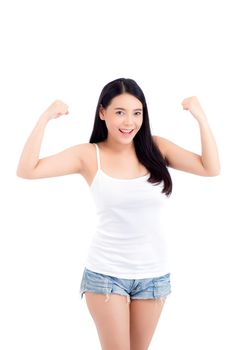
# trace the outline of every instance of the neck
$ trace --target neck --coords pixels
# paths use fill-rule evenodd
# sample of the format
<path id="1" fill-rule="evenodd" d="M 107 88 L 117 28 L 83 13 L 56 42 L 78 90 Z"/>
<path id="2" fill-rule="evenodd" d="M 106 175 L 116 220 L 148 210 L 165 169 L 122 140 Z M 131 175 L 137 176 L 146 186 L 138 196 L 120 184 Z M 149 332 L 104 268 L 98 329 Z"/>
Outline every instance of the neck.
<path id="1" fill-rule="evenodd" d="M 129 143 L 125 143 L 117 142 L 117 141 L 113 139 L 108 137 L 103 143 L 109 150 L 115 153 L 122 153 L 120 154 L 126 153 L 130 153 L 135 152 L 134 142 L 133 141 Z"/>

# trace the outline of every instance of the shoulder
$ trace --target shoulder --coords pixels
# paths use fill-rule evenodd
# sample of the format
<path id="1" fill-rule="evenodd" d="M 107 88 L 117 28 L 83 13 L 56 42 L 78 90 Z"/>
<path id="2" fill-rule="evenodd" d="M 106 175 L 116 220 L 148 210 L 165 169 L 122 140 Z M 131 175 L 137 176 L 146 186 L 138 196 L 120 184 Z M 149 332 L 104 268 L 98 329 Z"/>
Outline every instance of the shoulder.
<path id="1" fill-rule="evenodd" d="M 81 161 L 85 161 L 85 159 L 93 154 L 95 150 L 95 145 L 91 143 L 81 143 L 83 144 L 78 144 L 73 147 L 74 154 L 78 155 L 81 160 Z"/>
<path id="2" fill-rule="evenodd" d="M 85 179 L 88 183 L 89 184 L 91 183 L 91 179 L 93 179 L 94 174 L 96 170 L 96 162 L 97 156 L 96 151 L 96 147 L 94 143 L 84 143 L 76 146 L 81 148 L 79 152 L 82 164 L 80 173 Z"/>
<path id="3" fill-rule="evenodd" d="M 167 141 L 168 140 L 160 136 L 156 135 L 152 135 L 153 142 L 154 142 L 157 147 L 158 147 L 164 158 L 165 158 L 166 154 Z"/>
<path id="4" fill-rule="evenodd" d="M 76 156 L 81 160 L 82 167 L 81 165 L 82 170 L 79 172 L 82 174 L 86 174 L 84 173 L 89 172 L 96 160 L 96 147 L 94 143 L 81 143 L 83 144 L 78 144 L 75 149 L 74 152 L 76 152 Z"/>

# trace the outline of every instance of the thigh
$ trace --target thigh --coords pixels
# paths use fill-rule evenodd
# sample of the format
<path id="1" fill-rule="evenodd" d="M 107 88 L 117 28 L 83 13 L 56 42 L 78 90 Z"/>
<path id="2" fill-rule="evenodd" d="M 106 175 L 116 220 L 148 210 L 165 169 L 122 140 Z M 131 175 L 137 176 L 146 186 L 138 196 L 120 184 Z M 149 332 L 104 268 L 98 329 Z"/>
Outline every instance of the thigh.
<path id="1" fill-rule="evenodd" d="M 139 282 L 133 291 L 131 299 L 130 310 L 130 334 L 131 350 L 144 350 L 148 349 L 150 343 L 159 320 L 166 298 L 171 292 L 170 277 L 170 273 L 163 276 L 158 277 L 139 280 Z"/>
<path id="2" fill-rule="evenodd" d="M 105 302 L 106 295 L 85 291 L 85 296 L 88 309 L 95 323 L 101 345 L 103 350 L 130 350 L 129 318 L 129 304 L 126 303 L 126 297 L 122 295 L 112 294 L 110 300 L 107 302 Z"/>
<path id="3" fill-rule="evenodd" d="M 154 333 L 157 325 L 164 305 L 165 299 L 160 298 L 158 299 L 148 299 L 136 300 L 138 299 L 131 300 L 130 307 L 130 336 L 131 350 L 144 350 L 148 349 L 150 343 Z"/>

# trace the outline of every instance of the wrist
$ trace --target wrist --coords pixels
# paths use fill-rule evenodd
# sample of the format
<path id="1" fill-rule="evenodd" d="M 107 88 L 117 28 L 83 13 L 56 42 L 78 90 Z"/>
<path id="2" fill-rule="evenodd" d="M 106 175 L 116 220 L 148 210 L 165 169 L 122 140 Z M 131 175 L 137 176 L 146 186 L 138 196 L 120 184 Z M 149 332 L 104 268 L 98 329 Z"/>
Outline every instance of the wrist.
<path id="1" fill-rule="evenodd" d="M 202 124 L 207 123 L 208 123 L 208 121 L 206 115 L 203 113 L 198 116 L 196 118 L 199 123 L 204 123 Z"/>
<path id="2" fill-rule="evenodd" d="M 44 112 L 44 114 L 43 112 L 39 119 L 42 121 L 47 123 L 51 118 L 50 117 L 48 114 L 49 113 Z"/>

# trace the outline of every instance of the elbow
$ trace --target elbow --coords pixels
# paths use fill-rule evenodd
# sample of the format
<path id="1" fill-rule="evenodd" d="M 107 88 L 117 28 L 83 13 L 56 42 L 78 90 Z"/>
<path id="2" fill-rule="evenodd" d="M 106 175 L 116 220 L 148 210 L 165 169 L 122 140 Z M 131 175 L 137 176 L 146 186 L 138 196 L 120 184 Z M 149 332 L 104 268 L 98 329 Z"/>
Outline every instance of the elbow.
<path id="1" fill-rule="evenodd" d="M 22 171 L 23 170 L 17 169 L 16 174 L 16 176 L 24 179 L 33 179 L 32 175 L 29 174 Z"/>
<path id="2" fill-rule="evenodd" d="M 221 169 L 215 169 L 217 170 L 210 171 L 206 173 L 206 176 L 211 177 L 215 177 L 220 175 L 221 173 Z"/>
<path id="3" fill-rule="evenodd" d="M 16 174 L 16 176 L 22 178 L 26 179 L 29 177 L 25 176 L 25 174 L 20 173 L 22 172 L 17 171 Z"/>
<path id="4" fill-rule="evenodd" d="M 214 177 L 215 175 L 215 177 L 220 175 L 221 171 L 219 171 L 214 173 L 210 176 Z"/>
<path id="5" fill-rule="evenodd" d="M 22 173 L 18 168 L 16 171 L 16 176 L 22 178 L 24 177 Z"/>
<path id="6" fill-rule="evenodd" d="M 25 177 L 21 169 L 18 167 L 16 171 L 16 176 L 21 178 L 25 178 Z"/>

